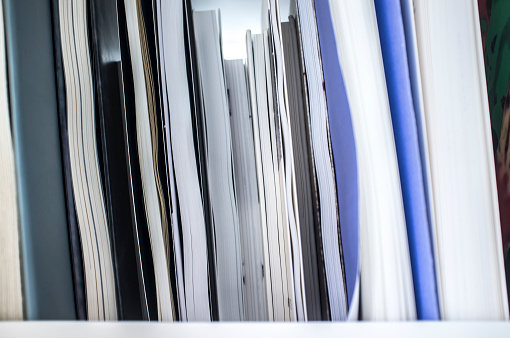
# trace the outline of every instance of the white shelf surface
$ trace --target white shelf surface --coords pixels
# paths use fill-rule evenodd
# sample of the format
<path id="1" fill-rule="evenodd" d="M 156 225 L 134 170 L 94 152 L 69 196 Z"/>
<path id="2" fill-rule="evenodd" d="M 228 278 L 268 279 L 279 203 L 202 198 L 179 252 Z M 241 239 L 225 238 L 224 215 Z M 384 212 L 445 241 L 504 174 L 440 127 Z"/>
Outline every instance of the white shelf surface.
<path id="1" fill-rule="evenodd" d="M 224 338 L 228 337 L 243 338 L 258 337 L 256 338 L 285 337 L 299 338 L 306 337 L 322 338 L 335 337 L 347 338 L 352 337 L 376 337 L 380 338 L 411 337 L 431 337 L 435 338 L 448 337 L 510 337 L 510 322 L 392 322 L 388 323 L 378 322 L 326 323 L 175 323 L 121 322 L 41 322 L 0 322 L 0 337 L 49 337 L 60 338 L 69 337 L 78 338 L 147 337 L 156 338 L 160 337 L 213 338 Z"/>

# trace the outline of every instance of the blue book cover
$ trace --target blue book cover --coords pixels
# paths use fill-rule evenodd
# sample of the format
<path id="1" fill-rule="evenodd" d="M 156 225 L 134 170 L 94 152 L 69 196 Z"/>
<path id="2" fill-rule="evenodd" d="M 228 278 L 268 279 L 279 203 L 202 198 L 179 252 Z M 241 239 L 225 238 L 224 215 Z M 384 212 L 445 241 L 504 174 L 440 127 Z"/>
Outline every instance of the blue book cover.
<path id="1" fill-rule="evenodd" d="M 55 320 L 76 319 L 76 314 L 67 222 L 62 163 L 59 133 L 57 97 L 55 78 L 51 10 L 50 1 L 26 0 L 9 0 L 4 2 L 5 13 L 5 27 L 9 80 L 10 104 L 17 171 L 18 197 L 22 254 L 23 297 L 26 320 Z"/>
<path id="2" fill-rule="evenodd" d="M 408 237 L 418 318 L 428 320 L 436 320 L 440 319 L 437 293 L 434 260 L 427 208 L 424 172 L 422 168 L 418 131 L 411 87 L 404 28 L 400 0 L 375 0 L 375 5 L 389 99 L 398 160 Z"/>
<path id="3" fill-rule="evenodd" d="M 351 310 L 355 311 L 357 299 L 357 286 L 359 282 L 359 236 L 357 163 L 354 133 L 348 100 L 338 56 L 328 0 L 315 0 L 315 8 L 324 78 L 330 133 L 331 144 L 335 169 L 336 183 L 340 221 L 340 227 L 349 311 L 349 317 L 354 315 Z"/>

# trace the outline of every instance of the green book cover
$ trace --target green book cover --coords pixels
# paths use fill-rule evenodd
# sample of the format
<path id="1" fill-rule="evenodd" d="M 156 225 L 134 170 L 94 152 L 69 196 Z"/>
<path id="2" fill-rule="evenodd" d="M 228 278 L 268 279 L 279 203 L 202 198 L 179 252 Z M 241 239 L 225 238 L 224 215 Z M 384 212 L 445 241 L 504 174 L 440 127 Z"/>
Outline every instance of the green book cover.
<path id="1" fill-rule="evenodd" d="M 510 117 L 510 0 L 479 0 L 479 10 L 485 68 L 493 139 L 495 155 L 495 163 L 503 246 L 505 254 L 505 259 L 507 286 L 510 292 L 510 170 L 510 149 L 509 145 L 510 135 L 509 131 Z"/>

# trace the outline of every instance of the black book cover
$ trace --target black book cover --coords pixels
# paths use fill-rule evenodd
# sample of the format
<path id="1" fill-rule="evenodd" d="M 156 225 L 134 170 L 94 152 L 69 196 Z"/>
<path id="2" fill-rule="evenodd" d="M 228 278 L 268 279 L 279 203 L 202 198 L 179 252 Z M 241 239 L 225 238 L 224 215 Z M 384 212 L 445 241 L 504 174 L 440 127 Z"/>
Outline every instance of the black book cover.
<path id="1" fill-rule="evenodd" d="M 147 221 L 146 220 L 140 169 L 137 144 L 136 125 L 136 117 L 134 93 L 134 87 L 126 20 L 123 0 L 117 1 L 117 7 L 122 66 L 122 71 L 124 82 L 124 97 L 126 117 L 128 149 L 131 166 L 131 177 L 135 208 L 135 212 L 143 271 L 143 275 L 148 309 L 148 316 L 150 320 L 158 320 L 157 298 L 153 260 Z"/>
<path id="2" fill-rule="evenodd" d="M 107 214 L 114 268 L 117 299 L 118 319 L 123 320 L 139 320 L 148 319 L 148 313 L 143 274 L 143 267 L 140 255 L 133 189 L 131 182 L 131 169 L 128 146 L 126 118 L 119 33 L 116 0 L 90 0 L 89 5 L 89 33 L 95 96 L 95 105 L 97 118 L 98 138 L 100 163 Z"/>

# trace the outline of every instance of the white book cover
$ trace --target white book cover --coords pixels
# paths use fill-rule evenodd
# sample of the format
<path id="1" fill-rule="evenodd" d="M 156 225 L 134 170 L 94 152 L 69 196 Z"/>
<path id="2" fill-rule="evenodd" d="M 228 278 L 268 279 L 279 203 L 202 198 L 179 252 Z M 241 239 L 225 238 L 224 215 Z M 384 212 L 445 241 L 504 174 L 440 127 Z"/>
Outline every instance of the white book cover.
<path id="1" fill-rule="evenodd" d="M 432 230 L 436 254 L 436 270 L 441 314 L 445 320 L 509 320 L 508 304 L 502 246 L 491 131 L 477 0 L 428 1 L 416 0 L 414 4 L 418 51 L 423 93 L 424 113 L 430 162 L 431 196 L 434 206 L 434 225 Z"/>
<path id="2" fill-rule="evenodd" d="M 199 78 L 203 104 L 203 119 L 205 127 L 205 147 L 209 189 L 216 256 L 215 259 L 219 320 L 238 321 L 244 319 L 244 308 L 242 290 L 242 263 L 238 213 L 234 190 L 232 140 L 226 87 L 223 66 L 223 59 L 221 49 L 221 36 L 219 16 L 216 11 L 194 11 L 195 38 L 199 73 Z"/>

